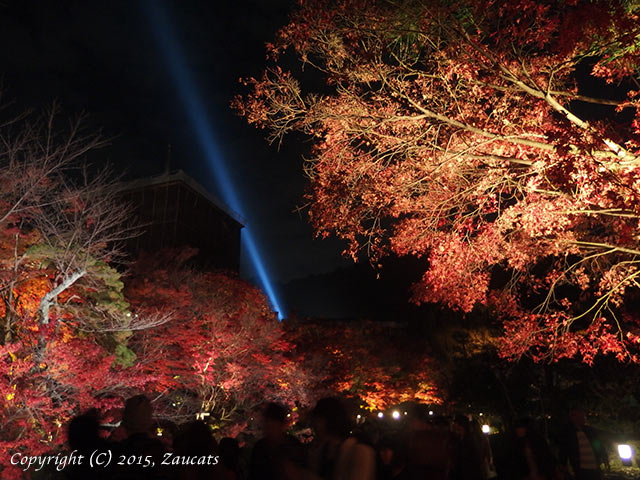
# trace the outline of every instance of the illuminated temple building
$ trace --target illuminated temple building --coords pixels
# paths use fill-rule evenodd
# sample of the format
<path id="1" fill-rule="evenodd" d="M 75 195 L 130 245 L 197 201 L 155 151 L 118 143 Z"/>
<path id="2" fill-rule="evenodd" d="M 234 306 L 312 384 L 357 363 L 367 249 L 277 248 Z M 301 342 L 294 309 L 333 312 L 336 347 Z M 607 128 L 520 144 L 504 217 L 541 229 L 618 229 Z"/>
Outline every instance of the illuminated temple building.
<path id="1" fill-rule="evenodd" d="M 211 194 L 195 180 L 181 171 L 174 172 L 128 182 L 122 188 L 122 199 L 133 207 L 135 220 L 143 227 L 143 233 L 127 241 L 127 250 L 134 255 L 142 251 L 152 252 L 164 248 L 191 246 L 199 249 L 194 261 L 198 266 L 210 269 L 226 269 L 239 271 L 241 231 L 244 223 L 240 216 Z"/>

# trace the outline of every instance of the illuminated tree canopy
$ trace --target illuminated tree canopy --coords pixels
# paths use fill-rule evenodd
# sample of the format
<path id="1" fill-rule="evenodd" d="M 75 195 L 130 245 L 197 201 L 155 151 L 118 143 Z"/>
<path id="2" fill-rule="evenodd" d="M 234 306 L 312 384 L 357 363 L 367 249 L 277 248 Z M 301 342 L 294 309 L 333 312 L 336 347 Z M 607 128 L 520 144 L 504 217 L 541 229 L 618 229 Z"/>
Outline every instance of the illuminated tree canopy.
<path id="1" fill-rule="evenodd" d="M 250 416 L 266 399 L 294 406 L 310 404 L 309 379 L 277 319 L 260 291 L 230 274 L 192 271 L 183 265 L 195 251 L 188 249 L 129 262 L 130 272 L 124 277 L 119 242 L 139 230 L 129 226 L 128 207 L 118 202 L 118 187 L 105 172 L 89 175 L 85 162 L 86 153 L 102 144 L 98 137 L 84 134 L 81 121 L 61 130 L 59 117 L 52 111 L 41 119 L 26 116 L 12 122 L 0 134 L 0 419 L 0 475 L 3 479 L 24 478 L 20 467 L 9 464 L 13 454 L 41 455 L 59 451 L 66 439 L 65 429 L 69 419 L 90 408 L 99 408 L 106 422 L 118 422 L 124 398 L 143 392 L 153 399 L 156 417 L 181 422 L 194 419 L 196 414 L 206 413 L 208 422 L 231 436 L 246 428 Z"/>
<path id="2" fill-rule="evenodd" d="M 268 140 L 278 142 L 289 132 L 302 132 L 312 139 L 312 155 L 304 164 L 311 180 L 307 198 L 311 222 L 319 236 L 335 235 L 349 242 L 345 253 L 357 259 L 367 255 L 375 266 L 383 255 L 411 255 L 428 259 L 429 266 L 412 290 L 413 302 L 439 302 L 468 313 L 478 304 L 489 305 L 503 322 L 502 355 L 511 359 L 530 354 L 537 361 L 579 356 L 589 364 L 599 352 L 638 361 L 638 303 L 640 191 L 640 27 L 638 2 L 616 1 L 496 1 L 490 0 L 373 2 L 353 0 L 332 1 L 303 1 L 267 49 L 275 64 L 259 78 L 244 80 L 252 90 L 232 103 L 249 122 L 268 131 Z M 618 98 L 585 95 L 581 85 L 588 79 L 617 86 Z M 303 83 L 282 66 L 289 63 L 292 51 L 304 68 Z"/>
<path id="3" fill-rule="evenodd" d="M 81 163 L 86 153 L 101 144 L 99 137 L 84 134 L 81 120 L 66 130 L 59 130 L 59 118 L 53 110 L 41 118 L 23 117 L 8 123 L 0 135 L 0 280 L 0 467 L 3 478 L 22 478 L 20 470 L 9 465 L 11 455 L 16 452 L 43 454 L 64 440 L 62 425 L 80 411 L 93 407 L 109 410 L 121 404 L 122 397 L 132 390 L 144 388 L 150 379 L 134 363 L 126 342 L 132 330 L 150 327 L 162 322 L 163 318 L 138 318 L 133 315 L 124 296 L 120 274 L 108 264 L 119 254 L 113 243 L 128 234 L 127 209 L 115 202 L 113 185 L 103 173 L 89 177 Z"/>
<path id="4" fill-rule="evenodd" d="M 289 337 L 298 350 L 305 353 L 303 358 L 306 369 L 316 374 L 311 379 L 316 382 L 313 389 L 315 396 L 340 394 L 358 401 L 368 410 L 382 410 L 404 402 L 416 402 L 428 404 L 441 404 L 444 396 L 437 388 L 438 368 L 434 361 L 412 345 L 403 330 L 399 336 L 391 335 L 389 328 L 374 322 L 342 322 L 335 324 L 325 322 L 321 325 L 314 323 L 307 324 L 289 321 L 286 326 Z"/>
<path id="5" fill-rule="evenodd" d="M 276 401 L 293 408 L 310 404 L 310 377 L 302 367 L 299 355 L 294 352 L 294 346 L 285 338 L 283 328 L 272 311 L 264 294 L 240 279 L 222 273 L 200 272 L 188 268 L 185 263 L 196 251 L 184 249 L 180 251 L 167 250 L 158 255 L 142 257 L 127 280 L 127 297 L 141 314 L 152 316 L 158 311 L 171 312 L 172 320 L 156 328 L 137 332 L 131 342 L 142 369 L 155 379 L 154 388 L 162 398 L 156 403 L 157 415 L 179 422 L 190 420 L 202 412 L 214 427 L 234 436 L 248 426 L 250 417 L 267 401 Z"/>

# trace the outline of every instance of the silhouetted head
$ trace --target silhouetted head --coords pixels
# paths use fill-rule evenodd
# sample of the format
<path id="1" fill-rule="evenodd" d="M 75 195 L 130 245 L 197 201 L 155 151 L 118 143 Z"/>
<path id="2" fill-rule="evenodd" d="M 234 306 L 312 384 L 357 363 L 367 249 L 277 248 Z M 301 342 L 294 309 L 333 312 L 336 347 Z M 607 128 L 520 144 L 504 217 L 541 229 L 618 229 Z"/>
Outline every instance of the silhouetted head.
<path id="1" fill-rule="evenodd" d="M 350 428 L 350 420 L 346 408 L 341 400 L 331 397 L 320 399 L 311 413 L 311 419 L 315 433 L 320 437 L 330 437 L 342 439 L 349 436 Z"/>
<path id="2" fill-rule="evenodd" d="M 398 448 L 396 439 L 389 436 L 385 436 L 380 439 L 377 445 L 377 449 L 380 460 L 383 465 L 387 466 L 391 465 L 393 460 L 394 460 L 395 452 Z"/>
<path id="3" fill-rule="evenodd" d="M 272 403 L 267 404 L 263 410 L 262 414 L 263 426 L 262 424 L 264 437 L 274 440 L 281 437 L 285 434 L 287 427 L 287 409 L 283 406 L 277 403 Z"/>
<path id="4" fill-rule="evenodd" d="M 408 409 L 408 426 L 409 430 L 416 431 L 420 431 L 428 429 L 430 426 L 431 419 L 429 413 L 429 409 L 426 405 L 420 404 L 413 404 Z"/>
<path id="5" fill-rule="evenodd" d="M 523 438 L 529 434 L 532 428 L 532 420 L 528 417 L 522 417 L 515 422 L 513 427 L 515 435 L 519 438 Z"/>
<path id="6" fill-rule="evenodd" d="M 225 437 L 220 440 L 219 445 L 219 453 L 224 464 L 228 467 L 233 469 L 237 464 L 239 460 L 240 456 L 240 447 L 238 442 L 235 438 Z"/>
<path id="7" fill-rule="evenodd" d="M 208 425 L 204 422 L 200 420 L 196 420 L 182 425 L 179 432 L 174 439 L 174 450 L 181 454 L 195 456 L 204 456 L 216 454 L 218 450 L 216 442 Z"/>
<path id="8" fill-rule="evenodd" d="M 129 435 L 140 433 L 149 433 L 153 425 L 152 408 L 150 400 L 144 395 L 138 395 L 128 399 L 126 402 L 123 414 L 122 425 L 126 430 Z"/>
<path id="9" fill-rule="evenodd" d="M 460 437 L 464 437 L 470 433 L 470 427 L 471 425 L 469 419 L 466 415 L 458 414 L 454 416 L 451 426 L 452 431 Z"/>
<path id="10" fill-rule="evenodd" d="M 99 413 L 97 409 L 92 409 L 83 414 L 75 417 L 69 423 L 67 428 L 68 442 L 72 450 L 76 450 L 83 451 L 93 449 L 100 440 L 99 426 Z"/>
<path id="11" fill-rule="evenodd" d="M 574 408 L 569 412 L 569 417 L 572 424 L 578 428 L 582 427 L 586 424 L 585 414 L 583 410 L 579 408 Z"/>

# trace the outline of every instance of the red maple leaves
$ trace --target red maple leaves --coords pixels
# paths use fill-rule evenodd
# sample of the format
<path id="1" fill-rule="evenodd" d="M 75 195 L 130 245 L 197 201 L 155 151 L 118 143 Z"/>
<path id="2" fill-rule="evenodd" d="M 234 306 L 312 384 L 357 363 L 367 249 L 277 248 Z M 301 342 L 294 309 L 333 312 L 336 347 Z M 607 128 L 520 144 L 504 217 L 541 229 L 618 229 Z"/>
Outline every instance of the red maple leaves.
<path id="1" fill-rule="evenodd" d="M 177 258 L 172 252 L 166 252 L 162 255 L 143 258 L 127 281 L 127 297 L 142 315 L 158 309 L 171 313 L 171 320 L 159 327 L 140 332 L 133 337 L 130 343 L 142 368 L 157 377 L 152 388 L 162 395 L 157 404 L 158 414 L 177 420 L 191 419 L 197 414 L 205 414 L 216 428 L 238 430 L 264 401 L 277 401 L 292 407 L 309 403 L 308 376 L 299 363 L 299 358 L 293 352 L 293 346 L 284 337 L 282 327 L 275 317 L 262 293 L 238 278 L 223 273 L 197 272 L 169 259 Z"/>
<path id="2" fill-rule="evenodd" d="M 276 65 L 259 78 L 247 81 L 252 93 L 233 102 L 249 122 L 268 130 L 271 142 L 294 130 L 313 138 L 313 155 L 306 165 L 311 181 L 308 195 L 310 219 L 319 236 L 334 234 L 348 242 L 345 254 L 357 259 L 368 255 L 373 263 L 386 254 L 426 256 L 431 264 L 413 290 L 415 302 L 439 302 L 468 312 L 478 304 L 490 305 L 505 322 L 504 356 L 515 357 L 528 353 L 541 360 L 580 355 L 588 363 L 596 352 L 613 353 L 622 358 L 635 358 L 625 325 L 618 321 L 635 297 L 640 238 L 636 236 L 640 207 L 637 75 L 640 28 L 637 7 L 621 2 L 500 1 L 430 2 L 360 2 L 347 0 L 329 5 L 323 1 L 304 2 L 270 47 L 275 59 L 288 48 L 296 52 L 301 62 L 324 78 L 328 86 L 320 93 L 304 93 L 306 87 Z M 579 72 L 588 60 L 595 64 L 590 73 L 609 82 L 624 81 L 625 101 L 582 95 Z M 584 105 L 607 106 L 609 113 L 595 120 L 577 114 Z M 501 291 L 511 300 L 493 304 Z M 626 114 L 615 118 L 614 109 Z"/>
<path id="3" fill-rule="evenodd" d="M 432 359 L 423 352 L 415 349 L 403 333 L 396 338 L 388 327 L 371 322 L 341 322 L 334 325 L 328 321 L 308 324 L 290 322 L 287 326 L 288 334 L 298 349 L 304 352 L 304 364 L 307 370 L 316 374 L 311 380 L 317 382 L 313 390 L 316 396 L 341 394 L 359 400 L 363 407 L 370 410 L 383 410 L 391 406 L 412 401 L 430 404 L 442 403 L 442 395 L 437 386 L 437 367 Z"/>

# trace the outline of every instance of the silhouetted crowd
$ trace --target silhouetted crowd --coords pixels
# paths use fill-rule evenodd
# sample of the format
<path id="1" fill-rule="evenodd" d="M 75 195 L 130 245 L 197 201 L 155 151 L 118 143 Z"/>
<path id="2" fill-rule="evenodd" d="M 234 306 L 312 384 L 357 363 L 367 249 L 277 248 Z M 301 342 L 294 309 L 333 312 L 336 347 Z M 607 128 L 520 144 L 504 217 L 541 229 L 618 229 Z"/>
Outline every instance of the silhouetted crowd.
<path id="1" fill-rule="evenodd" d="M 236 439 L 224 438 L 217 442 L 207 424 L 199 420 L 177 426 L 167 423 L 158 437 L 158 424 L 153 418 L 151 401 L 141 394 L 126 401 L 121 424 L 106 437 L 101 432 L 98 410 L 92 410 L 73 419 L 68 426 L 68 448 L 87 459 L 93 454 L 93 460 L 69 466 L 52 477 L 68 480 L 108 479 L 121 480 L 147 479 L 152 480 L 473 480 L 505 479 L 522 480 L 602 479 L 601 465 L 608 466 L 607 451 L 596 431 L 586 425 L 583 412 L 576 409 L 571 412 L 567 428 L 559 439 L 557 456 L 529 419 L 518 420 L 502 445 L 500 458 L 494 459 L 491 442 L 477 421 L 467 416 L 435 417 L 423 405 L 416 405 L 406 412 L 401 427 L 385 432 L 368 433 L 361 422 L 355 422 L 342 401 L 336 398 L 323 398 L 306 417 L 314 436 L 310 442 L 301 442 L 289 433 L 289 412 L 280 404 L 270 403 L 263 408 L 261 420 L 262 437 L 251 446 L 242 448 Z M 109 452 L 111 459 L 105 467 L 105 457 L 100 461 L 96 452 Z"/>

